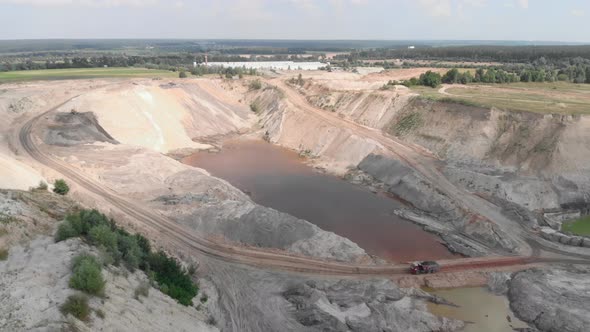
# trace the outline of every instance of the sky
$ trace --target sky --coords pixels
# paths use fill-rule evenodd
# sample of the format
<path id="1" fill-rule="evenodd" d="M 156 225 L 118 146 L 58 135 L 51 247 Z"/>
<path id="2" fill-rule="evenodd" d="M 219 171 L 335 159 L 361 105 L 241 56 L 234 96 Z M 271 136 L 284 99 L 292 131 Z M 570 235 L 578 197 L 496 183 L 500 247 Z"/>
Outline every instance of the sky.
<path id="1" fill-rule="evenodd" d="M 345 39 L 398 40 L 506 40 L 590 42 L 590 0 L 0 0 L 0 39 L 87 38 L 177 38 L 200 39 Z"/>

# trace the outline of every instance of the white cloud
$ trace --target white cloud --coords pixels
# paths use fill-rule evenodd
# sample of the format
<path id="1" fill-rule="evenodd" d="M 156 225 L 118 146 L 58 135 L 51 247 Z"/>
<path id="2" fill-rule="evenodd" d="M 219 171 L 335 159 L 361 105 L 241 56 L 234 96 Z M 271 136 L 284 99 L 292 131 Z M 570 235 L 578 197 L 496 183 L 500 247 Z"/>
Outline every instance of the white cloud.
<path id="1" fill-rule="evenodd" d="M 581 17 L 585 16 L 585 11 L 581 9 L 574 9 L 571 11 L 571 15 L 579 17 Z"/>
<path id="2" fill-rule="evenodd" d="M 318 8 L 314 0 L 289 0 L 289 2 L 293 4 L 295 6 L 303 10 L 311 12 L 316 11 Z"/>
<path id="3" fill-rule="evenodd" d="M 451 16 L 452 12 L 451 4 L 450 0 L 418 0 L 419 5 L 431 16 Z"/>
<path id="4" fill-rule="evenodd" d="M 518 5 L 522 8 L 527 9 L 528 9 L 529 5 L 529 0 L 517 0 Z"/>
<path id="5" fill-rule="evenodd" d="M 459 2 L 462 3 L 466 5 L 469 5 L 477 7 L 482 7 L 486 5 L 487 4 L 487 0 L 463 0 Z"/>
<path id="6" fill-rule="evenodd" d="M 423 10 L 431 16 L 447 17 L 456 14 L 463 16 L 463 9 L 466 7 L 482 7 L 487 5 L 487 0 L 418 0 L 418 3 Z"/>
<path id="7" fill-rule="evenodd" d="M 0 4 L 32 5 L 33 6 L 78 6 L 101 7 L 135 6 L 137 7 L 155 5 L 159 0 L 0 0 Z"/>

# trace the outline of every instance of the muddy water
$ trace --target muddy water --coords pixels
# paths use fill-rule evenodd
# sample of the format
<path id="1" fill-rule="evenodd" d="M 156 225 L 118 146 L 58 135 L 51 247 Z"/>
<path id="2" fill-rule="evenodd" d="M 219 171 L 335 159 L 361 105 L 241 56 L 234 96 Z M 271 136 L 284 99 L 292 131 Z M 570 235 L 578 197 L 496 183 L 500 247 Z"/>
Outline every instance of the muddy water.
<path id="1" fill-rule="evenodd" d="M 220 153 L 200 152 L 184 159 L 184 163 L 206 169 L 215 176 L 225 179 L 241 190 L 249 194 L 255 202 L 312 222 L 321 228 L 351 239 L 369 253 L 388 260 L 401 261 L 424 259 L 438 259 L 455 257 L 440 242 L 437 237 L 424 231 L 417 226 L 394 215 L 392 211 L 401 205 L 392 199 L 379 196 L 336 177 L 318 173 L 304 163 L 297 153 L 262 141 L 235 141 L 225 144 Z"/>
<path id="2" fill-rule="evenodd" d="M 431 291 L 431 293 L 440 296 L 460 307 L 454 307 L 429 303 L 428 306 L 430 311 L 435 315 L 458 319 L 470 322 L 464 331 L 469 332 L 478 332 L 482 331 L 493 332 L 498 332 L 513 331 L 513 328 L 523 328 L 529 326 L 517 318 L 510 309 L 508 299 L 504 296 L 498 296 L 491 293 L 484 288 L 477 287 L 473 288 L 460 288 L 456 289 Z"/>

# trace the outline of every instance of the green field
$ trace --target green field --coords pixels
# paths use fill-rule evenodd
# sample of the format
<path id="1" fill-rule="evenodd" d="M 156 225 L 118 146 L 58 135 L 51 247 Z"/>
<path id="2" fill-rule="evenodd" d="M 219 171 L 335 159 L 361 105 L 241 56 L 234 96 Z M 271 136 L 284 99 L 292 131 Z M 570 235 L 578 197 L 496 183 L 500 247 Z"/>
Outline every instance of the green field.
<path id="1" fill-rule="evenodd" d="M 178 73 L 164 70 L 154 70 L 142 68 L 84 68 L 82 69 L 58 69 L 42 70 L 18 71 L 0 72 L 0 83 L 24 81 L 45 80 L 83 79 L 94 78 L 119 78 L 142 77 L 165 77 L 169 78 L 178 77 Z"/>
<path id="2" fill-rule="evenodd" d="M 557 114 L 590 114 L 590 84 L 577 84 L 561 82 L 555 83 L 523 83 L 482 85 L 476 84 L 449 86 L 446 90 L 446 94 L 440 93 L 438 89 L 433 89 L 426 87 L 412 87 L 412 90 L 426 98 L 436 100 L 455 101 L 459 103 L 489 108 L 494 107 L 507 110 Z"/>
<path id="3" fill-rule="evenodd" d="M 570 232 L 576 235 L 589 236 L 590 236 L 590 216 L 587 216 L 572 222 L 567 222 L 562 224 L 562 231 L 566 232 Z"/>

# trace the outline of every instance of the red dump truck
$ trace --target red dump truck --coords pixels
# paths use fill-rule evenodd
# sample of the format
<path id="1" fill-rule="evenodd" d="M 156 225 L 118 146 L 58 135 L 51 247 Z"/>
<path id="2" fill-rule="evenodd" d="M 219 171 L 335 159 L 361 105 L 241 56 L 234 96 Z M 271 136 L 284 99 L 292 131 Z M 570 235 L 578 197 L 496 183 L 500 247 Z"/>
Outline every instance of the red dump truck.
<path id="1" fill-rule="evenodd" d="M 424 261 L 420 262 L 415 262 L 411 264 L 410 269 L 410 273 L 417 275 L 417 274 L 421 274 L 434 273 L 439 271 L 440 270 L 440 266 L 437 262 L 433 261 Z"/>

